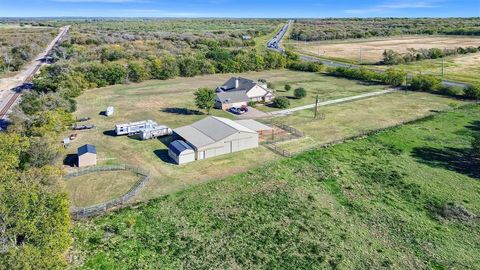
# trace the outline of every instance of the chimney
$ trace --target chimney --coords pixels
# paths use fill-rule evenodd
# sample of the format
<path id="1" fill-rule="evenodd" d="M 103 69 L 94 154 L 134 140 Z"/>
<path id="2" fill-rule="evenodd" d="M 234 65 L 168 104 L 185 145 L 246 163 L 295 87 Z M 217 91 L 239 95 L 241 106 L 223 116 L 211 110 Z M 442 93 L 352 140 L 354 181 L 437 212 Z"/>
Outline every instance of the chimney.
<path id="1" fill-rule="evenodd" d="M 237 77 L 235 80 L 235 88 L 238 88 L 239 86 L 239 80 Z"/>

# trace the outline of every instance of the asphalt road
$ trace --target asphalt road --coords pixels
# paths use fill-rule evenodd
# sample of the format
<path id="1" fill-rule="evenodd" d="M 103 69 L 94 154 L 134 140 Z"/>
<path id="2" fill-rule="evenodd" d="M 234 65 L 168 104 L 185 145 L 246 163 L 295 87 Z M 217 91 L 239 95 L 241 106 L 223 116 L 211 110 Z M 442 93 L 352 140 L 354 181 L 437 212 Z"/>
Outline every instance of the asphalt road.
<path id="1" fill-rule="evenodd" d="M 3 98 L 0 101 L 0 130 L 8 121 L 8 114 L 18 101 L 22 93 L 26 90 L 30 89 L 31 85 L 30 82 L 32 78 L 41 67 L 47 64 L 45 60 L 50 53 L 54 47 L 67 33 L 70 27 L 71 26 L 66 26 L 61 28 L 59 34 L 53 39 L 42 53 L 37 56 L 35 60 L 30 63 L 21 73 L 21 83 L 17 85 L 11 89 L 7 89 L 2 93 Z"/>
<path id="2" fill-rule="evenodd" d="M 289 27 L 293 26 L 293 21 L 289 20 L 276 36 L 271 40 L 267 44 L 267 48 L 282 53 L 285 51 L 281 46 L 282 41 L 286 32 L 287 32 Z M 345 63 L 328 60 L 321 59 L 314 57 L 300 54 L 300 58 L 302 61 L 313 62 L 320 62 L 329 67 L 336 67 L 355 68 L 359 68 L 359 66 Z M 465 83 L 451 81 L 447 80 L 442 80 L 442 84 L 446 86 L 453 86 L 466 87 L 469 85 Z M 382 70 L 376 70 L 376 72 L 385 72 Z"/>

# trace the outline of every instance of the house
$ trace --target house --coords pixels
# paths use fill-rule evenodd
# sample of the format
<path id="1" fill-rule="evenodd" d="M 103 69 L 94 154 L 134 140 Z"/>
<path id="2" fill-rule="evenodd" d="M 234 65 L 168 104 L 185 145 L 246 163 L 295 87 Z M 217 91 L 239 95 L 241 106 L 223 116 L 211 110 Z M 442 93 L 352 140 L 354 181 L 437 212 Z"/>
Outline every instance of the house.
<path id="1" fill-rule="evenodd" d="M 92 145 L 88 144 L 82 146 L 77 149 L 78 161 L 78 166 L 80 167 L 95 166 L 97 163 L 97 154 L 96 147 Z"/>
<path id="2" fill-rule="evenodd" d="M 175 163 L 180 165 L 183 164 L 195 161 L 195 152 L 192 147 L 185 142 L 186 141 L 176 140 L 169 144 L 168 149 L 168 153 L 169 157 L 173 159 Z"/>
<path id="3" fill-rule="evenodd" d="M 190 125 L 178 128 L 173 130 L 173 140 L 181 140 L 185 142 L 195 151 L 195 160 L 200 160 L 244 150 L 258 147 L 259 136 L 257 132 L 250 129 L 227 118 L 215 117 L 211 116 L 203 119 Z"/>
<path id="4" fill-rule="evenodd" d="M 274 97 L 273 92 L 267 88 L 265 84 L 259 82 L 255 82 L 241 77 L 233 77 L 223 84 L 225 85 L 216 88 L 216 108 L 220 109 L 227 110 L 233 107 L 237 107 L 246 106 L 250 102 L 267 102 L 271 101 Z"/>

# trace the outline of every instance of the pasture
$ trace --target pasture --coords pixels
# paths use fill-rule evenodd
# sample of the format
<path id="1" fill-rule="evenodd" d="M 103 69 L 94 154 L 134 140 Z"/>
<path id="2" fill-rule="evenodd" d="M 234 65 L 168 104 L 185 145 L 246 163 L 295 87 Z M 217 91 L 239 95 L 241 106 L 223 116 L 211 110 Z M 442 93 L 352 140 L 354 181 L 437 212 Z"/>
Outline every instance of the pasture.
<path id="1" fill-rule="evenodd" d="M 164 81 L 149 81 L 138 84 L 120 85 L 88 90 L 77 99 L 78 103 L 76 117 L 92 117 L 88 124 L 97 125 L 96 129 L 76 132 L 78 137 L 67 150 L 65 154 L 75 154 L 77 147 L 89 143 L 97 146 L 99 165 L 120 164 L 128 164 L 148 170 L 152 173 L 152 179 L 138 196 L 138 200 L 150 199 L 202 183 L 236 174 L 268 163 L 280 157 L 264 147 L 217 157 L 180 166 L 169 163 L 167 152 L 168 139 L 141 141 L 134 137 L 116 137 L 113 132 L 114 124 L 150 119 L 173 128 L 189 124 L 205 117 L 202 112 L 198 112 L 193 102 L 193 92 L 200 87 L 216 87 L 228 79 L 233 74 L 221 74 L 191 78 L 180 78 Z M 292 124 L 308 134 L 307 140 L 322 143 L 349 135 L 363 132 L 367 129 L 378 129 L 429 114 L 431 110 L 445 110 L 453 99 L 423 93 L 407 94 L 395 94 L 321 109 L 326 111 L 326 120 L 321 122 L 311 121 L 312 111 L 308 110 L 277 120 Z M 288 83 L 295 85 L 310 81 L 310 88 L 331 89 L 324 95 L 348 95 L 353 87 L 359 87 L 363 91 L 378 90 L 377 86 L 364 86 L 355 81 L 328 77 L 321 74 L 287 71 L 254 72 L 235 75 L 253 79 L 264 78 L 278 86 Z M 114 106 L 115 112 L 114 117 L 106 117 L 101 114 L 108 106 Z M 235 116 L 219 110 L 212 110 L 213 115 L 232 118 Z M 68 193 L 74 194 L 77 187 L 73 184 L 68 187 Z M 306 149 L 303 145 L 299 145 L 298 150 Z M 296 151 L 296 145 L 288 148 Z M 346 132 L 335 132 L 340 129 Z M 87 203 L 88 198 L 81 203 Z M 115 181 L 124 181 L 119 178 Z M 65 136 L 74 132 L 70 131 Z"/>
<path id="2" fill-rule="evenodd" d="M 358 39 L 311 42 L 293 42 L 290 40 L 287 42 L 301 52 L 321 57 L 342 60 L 354 63 L 371 64 L 379 62 L 383 59 L 382 55 L 384 51 L 390 49 L 399 53 L 406 53 L 408 48 L 420 49 L 441 48 L 439 49 L 447 48 L 466 47 L 471 46 L 476 47 L 480 46 L 480 37 L 452 36 L 406 36 L 398 36 L 383 38 Z"/>
<path id="3" fill-rule="evenodd" d="M 74 246 L 69 257 L 72 268 L 89 269 L 135 269 L 154 268 L 177 269 L 392 269 L 475 269 L 480 263 L 479 237 L 480 189 L 478 163 L 480 159 L 472 157 L 470 143 L 473 133 L 479 130 L 480 107 L 476 105 L 437 115 L 429 119 L 406 125 L 366 138 L 328 148 L 305 153 L 291 159 L 278 161 L 242 174 L 166 196 L 135 207 L 77 223 L 73 230 Z"/>

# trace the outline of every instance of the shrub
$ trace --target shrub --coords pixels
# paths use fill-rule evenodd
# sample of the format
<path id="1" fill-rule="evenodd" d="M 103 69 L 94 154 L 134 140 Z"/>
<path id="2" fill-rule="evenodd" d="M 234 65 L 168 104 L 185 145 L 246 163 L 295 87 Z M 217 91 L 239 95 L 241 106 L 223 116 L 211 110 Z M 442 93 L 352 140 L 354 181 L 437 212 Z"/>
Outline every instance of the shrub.
<path id="1" fill-rule="evenodd" d="M 287 92 L 291 90 L 292 86 L 291 88 L 291 85 L 287 84 L 284 86 L 285 91 L 287 91 Z"/>
<path id="2" fill-rule="evenodd" d="M 290 101 L 285 97 L 275 97 L 272 102 L 275 107 L 282 109 L 288 108 L 290 105 Z"/>
<path id="3" fill-rule="evenodd" d="M 307 91 L 303 88 L 301 87 L 294 90 L 294 96 L 298 99 L 300 99 L 306 97 L 307 93 Z"/>
<path id="4" fill-rule="evenodd" d="M 443 85 L 438 88 L 438 92 L 441 94 L 451 96 L 457 96 L 462 94 L 463 92 L 463 88 L 458 86 L 449 86 Z"/>
<path id="5" fill-rule="evenodd" d="M 254 101 L 250 101 L 246 104 L 251 107 L 255 107 L 256 106 L 258 102 Z"/>
<path id="6" fill-rule="evenodd" d="M 311 72 L 318 72 L 322 71 L 323 67 L 323 64 L 319 62 L 293 62 L 288 65 L 288 67 L 289 69 L 298 71 Z"/>
<path id="7" fill-rule="evenodd" d="M 419 91 L 428 91 L 432 90 L 437 89 L 441 86 L 441 80 L 431 75 L 418 75 L 414 77 L 413 76 L 410 87 L 412 90 Z"/>
<path id="8" fill-rule="evenodd" d="M 471 99 L 475 99 L 476 100 L 480 99 L 480 86 L 476 85 L 468 85 L 464 90 L 464 95 L 469 98 Z"/>

